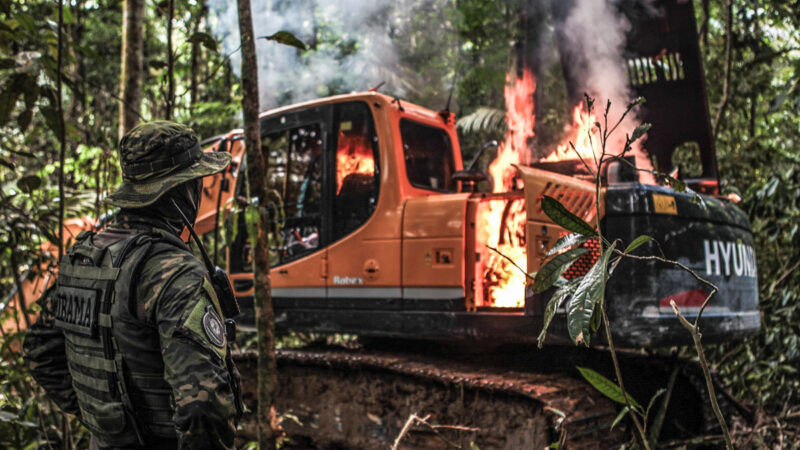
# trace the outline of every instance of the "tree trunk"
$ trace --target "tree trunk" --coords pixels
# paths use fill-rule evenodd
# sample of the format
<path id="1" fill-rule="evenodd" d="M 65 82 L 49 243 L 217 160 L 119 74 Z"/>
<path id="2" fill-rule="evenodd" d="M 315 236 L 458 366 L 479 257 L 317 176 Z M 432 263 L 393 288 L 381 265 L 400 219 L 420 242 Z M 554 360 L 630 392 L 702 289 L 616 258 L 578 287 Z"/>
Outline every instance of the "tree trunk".
<path id="1" fill-rule="evenodd" d="M 168 72 L 167 77 L 168 88 L 166 104 L 165 120 L 172 120 L 174 112 L 174 102 L 175 98 L 174 89 L 174 57 L 172 41 L 172 33 L 174 14 L 174 0 L 169 0 L 168 3 L 167 26 L 167 56 Z"/>
<path id="2" fill-rule="evenodd" d="M 201 46 L 199 42 L 196 41 L 191 44 L 190 71 L 190 112 L 193 111 L 194 106 L 198 100 L 198 75 Z M 195 20 L 193 27 L 192 36 L 200 31 L 203 20 L 207 12 L 207 9 L 204 3 L 201 3 L 195 15 Z"/>
<path id="3" fill-rule="evenodd" d="M 244 139 L 246 150 L 247 176 L 250 199 L 258 199 L 254 207 L 258 208 L 257 239 L 253 244 L 256 317 L 256 324 L 258 336 L 258 379 L 257 398 L 258 402 L 257 415 L 259 449 L 275 449 L 276 436 L 272 426 L 274 414 L 273 406 L 277 385 L 277 370 L 274 345 L 274 324 L 269 267 L 269 239 L 268 214 L 266 208 L 267 188 L 266 181 L 267 162 L 261 150 L 258 116 L 259 102 L 258 79 L 250 0 L 238 0 L 239 27 L 241 36 L 242 66 L 242 101 L 244 120 Z"/>
<path id="4" fill-rule="evenodd" d="M 733 0 L 725 0 L 726 19 L 725 30 L 725 55 L 722 96 L 719 104 L 713 125 L 713 133 L 714 139 L 716 139 L 726 111 L 729 101 L 732 59 L 733 9 Z"/>
<path id="5" fill-rule="evenodd" d="M 121 102 L 119 108 L 119 138 L 136 125 L 140 118 L 140 109 L 142 94 L 143 29 L 144 5 L 144 0 L 124 0 L 123 9 L 122 32 L 122 55 L 120 85 L 120 94 Z"/>
<path id="6" fill-rule="evenodd" d="M 63 104 L 62 90 L 63 50 L 63 0 L 59 0 L 58 5 L 57 56 L 57 94 L 58 130 L 58 138 L 60 147 L 59 156 L 59 175 L 58 180 L 59 202 L 59 223 L 58 246 L 58 256 L 60 260 L 64 253 L 64 230 L 65 202 L 64 169 L 66 154 L 66 149 Z"/>

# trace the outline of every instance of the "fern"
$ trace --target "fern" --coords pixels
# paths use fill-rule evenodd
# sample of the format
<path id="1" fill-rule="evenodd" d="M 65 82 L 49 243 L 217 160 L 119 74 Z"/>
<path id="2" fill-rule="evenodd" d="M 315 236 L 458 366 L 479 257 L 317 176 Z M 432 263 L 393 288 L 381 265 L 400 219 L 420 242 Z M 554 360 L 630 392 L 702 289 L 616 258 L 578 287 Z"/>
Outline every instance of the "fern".
<path id="1" fill-rule="evenodd" d="M 461 118 L 457 122 L 457 128 L 463 133 L 467 135 L 477 134 L 487 132 L 491 134 L 505 135 L 507 127 L 504 111 L 499 109 L 484 107 L 480 107 L 476 111 Z"/>

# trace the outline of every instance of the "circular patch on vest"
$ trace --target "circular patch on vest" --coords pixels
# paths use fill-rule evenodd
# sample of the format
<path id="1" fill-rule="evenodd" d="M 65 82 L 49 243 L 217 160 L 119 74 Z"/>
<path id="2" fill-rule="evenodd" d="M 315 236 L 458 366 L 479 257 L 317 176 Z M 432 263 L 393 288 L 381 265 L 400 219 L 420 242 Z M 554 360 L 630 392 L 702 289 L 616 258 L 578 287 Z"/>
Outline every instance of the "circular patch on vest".
<path id="1" fill-rule="evenodd" d="M 223 324 L 213 305 L 208 305 L 202 320 L 204 331 L 207 337 L 211 342 L 211 343 L 220 348 L 223 348 L 225 344 L 225 332 Z"/>

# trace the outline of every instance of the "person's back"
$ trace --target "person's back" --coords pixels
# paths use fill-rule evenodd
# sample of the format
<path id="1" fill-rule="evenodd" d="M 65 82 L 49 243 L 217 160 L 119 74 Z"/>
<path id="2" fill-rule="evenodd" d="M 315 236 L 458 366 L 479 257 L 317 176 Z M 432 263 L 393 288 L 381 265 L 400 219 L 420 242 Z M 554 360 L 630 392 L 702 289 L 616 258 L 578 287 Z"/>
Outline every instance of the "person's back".
<path id="1" fill-rule="evenodd" d="M 135 127 L 119 144 L 126 184 L 110 198 L 112 203 L 123 208 L 112 224 L 100 233 L 82 233 L 61 261 L 57 287 L 46 295 L 41 316 L 29 331 L 25 341 L 25 358 L 33 376 L 63 410 L 77 415 L 92 433 L 94 448 L 231 448 L 234 442 L 238 376 L 231 360 L 219 301 L 203 267 L 178 237 L 186 220 L 193 222 L 199 205 L 201 177 L 225 168 L 230 156 L 204 158 L 190 129 L 174 124 L 162 122 Z"/>

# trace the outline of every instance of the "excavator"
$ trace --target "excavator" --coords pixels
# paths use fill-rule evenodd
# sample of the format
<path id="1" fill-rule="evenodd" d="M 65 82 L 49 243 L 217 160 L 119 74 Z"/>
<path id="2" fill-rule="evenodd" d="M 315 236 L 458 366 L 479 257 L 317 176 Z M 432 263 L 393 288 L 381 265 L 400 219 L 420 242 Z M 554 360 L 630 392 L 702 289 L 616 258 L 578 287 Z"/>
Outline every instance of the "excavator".
<path id="1" fill-rule="evenodd" d="M 543 195 L 558 199 L 570 212 L 605 231 L 607 240 L 629 243 L 642 234 L 653 238 L 637 252 L 680 262 L 719 288 L 700 321 L 705 343 L 722 342 L 752 334 L 759 329 L 758 292 L 752 234 L 747 217 L 729 198 L 718 194 L 718 175 L 691 2 L 664 0 L 656 3 L 663 13 L 636 21 L 629 35 L 625 62 L 631 90 L 648 100 L 641 119 L 653 125 L 642 144 L 661 172 L 673 172 L 672 155 L 687 144 L 697 148 L 702 169 L 697 177 L 681 180 L 689 189 L 681 191 L 656 183 L 645 183 L 626 165 L 612 162 L 600 170 L 604 182 L 598 192 L 576 158 L 530 160 L 511 137 L 501 144 L 483 146 L 482 153 L 498 146 L 496 162 L 516 150 L 518 158 L 489 173 L 476 167 L 477 158 L 465 169 L 454 114 L 448 111 L 434 111 L 373 90 L 319 99 L 267 111 L 260 116 L 262 149 L 268 160 L 272 238 L 270 251 L 272 291 L 277 329 L 421 339 L 489 339 L 511 342 L 536 342 L 550 292 L 533 294 L 531 277 L 553 256 L 547 251 L 568 232 L 551 221 L 540 208 Z M 663 262 L 622 260 L 606 287 L 607 307 L 615 341 L 628 348 L 672 346 L 691 339 L 673 315 L 671 300 L 687 315 L 697 311 L 709 292 L 689 272 Z M 202 142 L 206 151 L 230 151 L 234 160 L 227 171 L 206 179 L 196 230 L 213 249 L 214 259 L 227 261 L 228 275 L 243 312 L 238 321 L 245 327 L 253 325 L 253 289 L 251 255 L 244 212 L 248 203 L 241 129 Z M 563 273 L 567 280 L 583 276 L 599 257 L 595 239 L 582 244 L 588 251 Z M 568 343 L 562 307 L 553 319 L 549 343 Z M 39 278 L 25 280 L 26 297 L 32 300 L 50 282 Z M 95 225 L 87 218 L 66 221 L 67 238 Z M 531 73 L 509 79 L 510 89 L 527 86 Z M 570 50 L 562 47 L 560 52 L 568 81 Z M 532 92 L 522 90 L 531 103 L 524 114 L 532 115 Z M 477 189 L 488 182 L 495 189 Z"/>
<path id="2" fill-rule="evenodd" d="M 262 150 L 269 160 L 267 173 L 273 231 L 271 281 L 278 329 L 424 339 L 475 339 L 534 343 L 541 327 L 548 295 L 533 294 L 530 277 L 552 256 L 547 252 L 567 231 L 551 221 L 542 211 L 541 198 L 550 196 L 592 225 L 600 224 L 608 240 L 628 244 L 641 234 L 653 238 L 637 252 L 680 262 L 719 288 L 705 309 L 701 323 L 705 343 L 737 339 L 760 329 L 753 239 L 747 217 L 728 197 L 718 195 L 718 178 L 703 77 L 690 2 L 661 1 L 665 14 L 638 22 L 629 41 L 627 68 L 632 90 L 647 99 L 643 120 L 652 124 L 643 146 L 662 172 L 671 172 L 675 149 L 689 144 L 698 149 L 703 171 L 695 178 L 681 180 L 690 188 L 682 191 L 662 184 L 642 182 L 626 164 L 609 163 L 599 192 L 586 175 L 565 169 L 580 166 L 578 159 L 526 161 L 520 157 L 490 175 L 472 165 L 464 167 L 454 115 L 448 111 L 434 111 L 373 90 L 324 98 L 267 111 L 261 115 Z M 622 260 L 609 280 L 605 294 L 615 342 L 627 347 L 657 347 L 688 343 L 690 338 L 672 312 L 671 300 L 686 314 L 696 313 L 710 290 L 687 271 L 662 262 Z M 251 255 L 243 212 L 247 199 L 243 140 L 239 130 L 204 142 L 208 151 L 231 151 L 234 162 L 228 171 L 208 180 L 196 228 L 218 252 L 221 222 L 236 225 L 225 248 L 229 276 L 245 315 L 239 321 L 252 324 L 253 290 Z M 584 275 L 599 257 L 596 240 L 583 244 L 588 251 L 563 274 L 568 280 Z M 553 319 L 552 343 L 567 343 L 562 310 Z M 511 138 L 499 146 L 497 160 L 514 149 Z M 475 187 L 487 179 L 501 188 L 483 192 Z M 524 87 L 525 75 L 509 82 Z"/>

